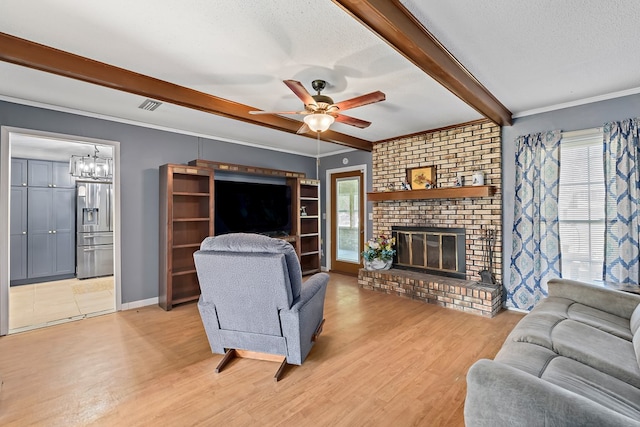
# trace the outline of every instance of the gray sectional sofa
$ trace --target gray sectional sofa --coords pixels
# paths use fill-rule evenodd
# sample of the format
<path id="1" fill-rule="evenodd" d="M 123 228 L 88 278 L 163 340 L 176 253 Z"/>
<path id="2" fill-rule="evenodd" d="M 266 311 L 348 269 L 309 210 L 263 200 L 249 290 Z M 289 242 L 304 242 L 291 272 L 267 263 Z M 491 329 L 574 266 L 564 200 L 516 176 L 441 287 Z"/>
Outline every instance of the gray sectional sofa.
<path id="1" fill-rule="evenodd" d="M 507 338 L 494 360 L 481 359 L 472 366 L 467 375 L 467 393 L 464 412 L 466 426 L 640 426 L 640 295 L 607 289 L 564 279 L 549 280 L 549 295 L 521 320 Z"/>

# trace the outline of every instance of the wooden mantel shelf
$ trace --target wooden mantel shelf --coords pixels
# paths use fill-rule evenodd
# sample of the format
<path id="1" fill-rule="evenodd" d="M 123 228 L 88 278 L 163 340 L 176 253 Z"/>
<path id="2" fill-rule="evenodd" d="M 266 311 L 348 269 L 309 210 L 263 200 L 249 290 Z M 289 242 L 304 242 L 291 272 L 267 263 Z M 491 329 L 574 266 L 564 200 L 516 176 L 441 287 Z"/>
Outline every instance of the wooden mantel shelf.
<path id="1" fill-rule="evenodd" d="M 431 189 L 409 190 L 381 192 L 367 192 L 368 201 L 382 201 L 405 200 L 430 199 L 457 198 L 485 197 L 492 196 L 495 192 L 495 187 L 490 185 L 484 185 L 482 186 L 472 186 L 452 187 Z"/>

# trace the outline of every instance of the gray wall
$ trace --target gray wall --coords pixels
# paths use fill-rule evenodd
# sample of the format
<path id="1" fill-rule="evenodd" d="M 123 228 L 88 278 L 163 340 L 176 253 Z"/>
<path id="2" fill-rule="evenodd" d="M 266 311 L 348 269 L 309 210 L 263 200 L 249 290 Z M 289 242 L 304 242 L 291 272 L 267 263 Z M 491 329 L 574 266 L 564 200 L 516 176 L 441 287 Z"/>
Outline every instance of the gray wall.
<path id="1" fill-rule="evenodd" d="M 198 154 L 198 138 L 190 136 L 44 109 L 5 102 L 0 102 L 0 125 L 102 139 L 119 141 L 121 149 L 121 171 L 122 299 L 123 303 L 158 297 L 159 231 L 158 199 L 159 195 L 158 166 L 167 163 L 185 163 L 196 158 Z M 202 159 L 304 172 L 311 177 L 315 177 L 315 159 L 307 157 L 200 138 Z"/>
<path id="2" fill-rule="evenodd" d="M 572 131 L 599 127 L 610 121 L 616 121 L 640 116 L 640 94 L 598 102 L 515 119 L 512 126 L 502 128 L 502 134 L 503 148 L 502 152 L 503 170 L 503 228 L 505 235 L 503 241 L 503 270 L 504 283 L 509 283 L 510 277 L 510 262 L 512 250 L 512 238 L 515 190 L 515 140 L 518 136 L 550 130 Z"/>
<path id="3" fill-rule="evenodd" d="M 326 211 L 326 196 L 327 192 L 326 171 L 332 169 L 336 169 L 366 164 L 366 173 L 365 192 L 372 191 L 372 153 L 364 151 L 355 150 L 340 154 L 321 158 L 319 171 L 321 183 L 322 200 L 321 209 L 323 216 L 329 215 Z M 323 243 L 322 248 L 323 250 L 322 265 L 326 267 L 326 260 L 328 248 L 326 247 L 327 225 L 326 219 L 321 220 L 321 234 Z M 370 237 L 373 229 L 372 222 L 368 218 L 370 212 L 373 212 L 373 203 L 369 201 L 366 205 L 365 219 L 366 225 L 366 237 Z M 343 164 L 343 159 L 347 159 L 347 164 Z"/>

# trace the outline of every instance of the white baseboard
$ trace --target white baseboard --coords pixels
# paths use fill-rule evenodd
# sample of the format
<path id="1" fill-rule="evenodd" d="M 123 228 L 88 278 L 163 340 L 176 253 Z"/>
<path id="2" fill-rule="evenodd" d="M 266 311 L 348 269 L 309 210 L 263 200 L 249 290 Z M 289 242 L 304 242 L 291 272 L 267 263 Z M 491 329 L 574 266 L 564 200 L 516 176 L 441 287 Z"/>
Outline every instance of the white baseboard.
<path id="1" fill-rule="evenodd" d="M 159 303 L 159 299 L 160 298 L 156 297 L 154 298 L 150 298 L 148 299 L 135 301 L 127 303 L 122 303 L 121 306 L 121 310 L 129 310 L 152 305 L 156 305 Z"/>

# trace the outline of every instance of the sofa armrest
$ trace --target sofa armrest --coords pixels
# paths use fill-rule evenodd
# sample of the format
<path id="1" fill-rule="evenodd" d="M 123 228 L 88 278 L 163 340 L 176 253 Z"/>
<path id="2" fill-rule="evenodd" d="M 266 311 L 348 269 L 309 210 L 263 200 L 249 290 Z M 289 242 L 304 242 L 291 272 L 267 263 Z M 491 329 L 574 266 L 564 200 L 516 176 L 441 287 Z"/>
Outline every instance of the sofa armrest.
<path id="1" fill-rule="evenodd" d="M 311 340 L 318 327 L 323 319 L 323 313 L 326 290 L 329 279 L 328 273 L 317 273 L 303 283 L 299 299 L 295 300 L 291 308 L 287 310 L 280 310 L 281 325 L 283 334 L 287 341 L 287 363 L 300 365 L 305 359 L 313 344 Z"/>
<path id="2" fill-rule="evenodd" d="M 549 297 L 555 297 L 566 298 L 585 305 L 628 319 L 630 318 L 634 310 L 640 303 L 640 295 L 604 288 L 581 282 L 565 279 L 551 279 L 548 283 L 548 293 Z"/>
<path id="3" fill-rule="evenodd" d="M 536 426 L 563 426 L 567 425 L 594 426 L 639 426 L 638 422 L 588 399 L 505 364 L 482 358 L 470 368 L 467 375 L 467 393 L 464 409 L 465 426 L 495 427 L 499 426 L 512 427 L 517 425 Z"/>

